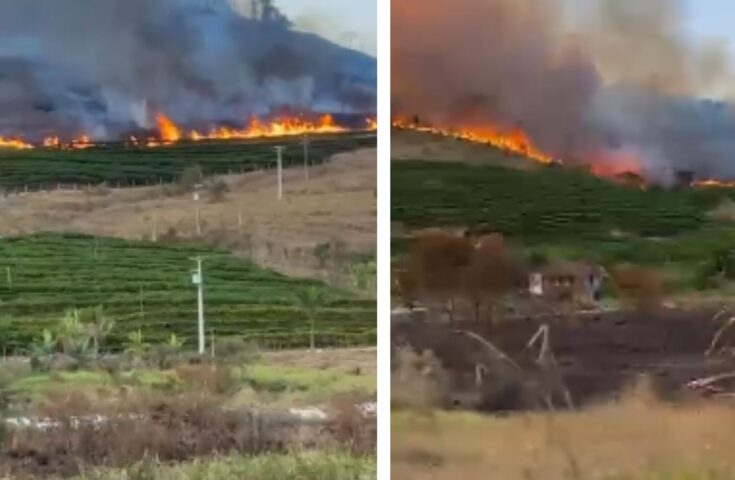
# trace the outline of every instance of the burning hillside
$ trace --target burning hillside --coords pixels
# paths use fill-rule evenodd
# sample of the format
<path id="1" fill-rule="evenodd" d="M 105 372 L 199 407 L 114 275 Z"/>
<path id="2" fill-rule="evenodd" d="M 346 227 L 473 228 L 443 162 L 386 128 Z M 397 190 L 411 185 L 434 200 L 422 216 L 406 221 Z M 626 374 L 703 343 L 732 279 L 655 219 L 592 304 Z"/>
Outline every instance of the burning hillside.
<path id="1" fill-rule="evenodd" d="M 271 2 L 255 1 L 252 13 L 246 16 L 228 2 L 209 2 L 194 0 L 70 0 L 60 3 L 41 0 L 9 0 L 0 3 L 0 30 L 3 34 L 0 56 L 0 148 L 28 148 L 41 145 L 83 148 L 95 142 L 126 141 L 133 135 L 140 144 L 204 139 L 249 138 L 362 128 L 322 119 L 348 114 L 364 120 L 375 115 L 376 81 L 375 59 L 312 35 L 290 30 L 290 23 Z M 305 112 L 301 115 L 281 112 Z"/>
<path id="2" fill-rule="evenodd" d="M 393 122 L 394 128 L 423 132 L 457 139 L 475 143 L 486 144 L 507 152 L 523 156 L 544 164 L 548 164 L 558 162 L 552 156 L 537 149 L 525 132 L 519 126 L 509 131 L 503 131 L 490 125 L 483 127 L 463 127 L 458 129 L 429 126 L 425 126 L 418 123 L 400 119 Z"/>
<path id="3" fill-rule="evenodd" d="M 735 108 L 724 100 L 732 83 L 728 51 L 708 44 L 697 44 L 684 33 L 681 5 L 676 1 L 593 0 L 573 9 L 579 17 L 571 17 L 568 0 L 438 0 L 418 6 L 409 0 L 394 0 L 392 8 L 393 27 L 392 56 L 393 107 L 395 119 L 420 118 L 421 122 L 398 120 L 395 125 L 488 144 L 545 163 L 562 161 L 570 165 L 588 165 L 592 172 L 609 178 L 633 172 L 657 183 L 674 184 L 679 171 L 693 172 L 694 181 L 706 186 L 705 179 L 735 180 Z"/>
<path id="4" fill-rule="evenodd" d="M 132 146 L 156 147 L 186 141 L 246 140 L 250 139 L 331 134 L 362 130 L 373 131 L 378 128 L 374 119 L 368 118 L 359 127 L 355 125 L 344 126 L 336 123 L 332 115 L 327 114 L 311 119 L 304 115 L 278 117 L 270 121 L 263 121 L 255 117 L 243 128 L 217 127 L 205 132 L 194 130 L 186 130 L 164 114 L 160 113 L 156 115 L 156 130 L 154 134 L 130 135 L 125 143 Z M 0 149 L 15 149 L 22 150 L 38 148 L 82 149 L 91 148 L 103 142 L 96 142 L 86 135 L 64 141 L 58 136 L 45 137 L 41 144 L 35 145 L 18 138 L 12 139 L 0 137 Z"/>

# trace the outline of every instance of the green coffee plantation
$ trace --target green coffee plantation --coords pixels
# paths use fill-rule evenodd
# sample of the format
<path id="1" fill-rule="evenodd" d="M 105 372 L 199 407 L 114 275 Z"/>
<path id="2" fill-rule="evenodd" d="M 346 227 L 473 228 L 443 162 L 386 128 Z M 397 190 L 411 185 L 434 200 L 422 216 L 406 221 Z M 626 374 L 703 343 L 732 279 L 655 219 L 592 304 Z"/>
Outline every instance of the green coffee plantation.
<path id="1" fill-rule="evenodd" d="M 286 147 L 283 153 L 284 166 L 303 164 L 303 140 L 300 136 L 246 141 L 218 141 L 184 142 L 154 148 L 128 147 L 121 144 L 103 144 L 84 150 L 39 149 L 35 150 L 0 150 L 0 188 L 52 188 L 59 184 L 97 184 L 106 183 L 111 186 L 130 186 L 170 182 L 176 179 L 188 165 L 199 164 L 205 175 L 250 171 L 274 166 L 276 161 L 275 145 L 282 145 Z M 375 145 L 375 134 L 358 132 L 312 137 L 310 141 L 310 162 L 319 163 L 337 153 Z"/>
<path id="2" fill-rule="evenodd" d="M 585 171 L 554 167 L 544 167 L 532 170 L 520 170 L 491 166 L 472 166 L 464 164 L 411 161 L 395 161 L 392 167 L 392 219 L 412 228 L 458 226 L 485 232 L 501 232 L 521 246 L 529 257 L 591 260 L 603 265 L 629 263 L 654 266 L 665 271 L 672 290 L 684 291 L 712 288 L 712 280 L 722 271 L 735 276 L 735 225 L 712 218 L 712 211 L 733 195 L 733 189 L 696 189 L 668 190 L 652 187 L 647 189 L 619 184 L 593 176 Z M 407 238 L 395 237 L 393 241 L 393 252 L 399 255 L 408 247 Z"/>
<path id="3" fill-rule="evenodd" d="M 651 188 L 645 190 L 635 187 L 622 186 L 577 170 L 554 167 L 525 171 L 492 166 L 475 166 L 453 163 L 393 162 L 392 175 L 393 220 L 414 227 L 437 226 L 468 226 L 530 239 L 573 238 L 604 238 L 614 231 L 647 237 L 669 236 L 702 228 L 708 224 L 707 214 L 725 195 L 721 190 L 713 189 L 673 191 Z"/>
<path id="4" fill-rule="evenodd" d="M 8 351 L 23 350 L 39 335 L 44 327 L 51 326 L 70 308 L 103 305 L 107 314 L 117 322 L 109 343 L 112 348 L 119 347 L 129 333 L 141 329 L 147 342 L 163 342 L 172 332 L 185 338 L 190 346 L 196 343 L 197 291 L 192 282 L 193 257 L 204 256 L 206 316 L 209 328 L 218 336 L 239 335 L 273 347 L 299 347 L 308 345 L 309 324 L 295 297 L 303 289 L 314 287 L 325 290 L 326 300 L 317 315 L 318 344 L 324 346 L 370 345 L 375 343 L 376 311 L 374 300 L 361 300 L 349 293 L 329 288 L 318 282 L 291 278 L 259 268 L 250 262 L 214 250 L 66 234 L 44 234 L 0 240 L 0 347 Z"/>

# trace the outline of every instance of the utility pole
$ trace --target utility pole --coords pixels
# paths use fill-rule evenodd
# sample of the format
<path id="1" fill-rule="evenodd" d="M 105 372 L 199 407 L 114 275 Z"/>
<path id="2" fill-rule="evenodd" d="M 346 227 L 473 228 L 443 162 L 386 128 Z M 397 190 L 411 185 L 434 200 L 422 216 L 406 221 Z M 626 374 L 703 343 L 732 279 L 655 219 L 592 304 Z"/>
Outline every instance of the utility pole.
<path id="1" fill-rule="evenodd" d="M 308 182 L 309 178 L 309 141 L 308 134 L 305 134 L 304 139 L 303 145 L 304 149 L 304 163 L 305 177 Z"/>
<path id="2" fill-rule="evenodd" d="M 195 216 L 196 230 L 197 236 L 201 237 L 202 233 L 201 218 L 200 195 L 198 190 L 194 192 L 193 197 L 195 204 Z"/>
<path id="3" fill-rule="evenodd" d="M 278 199 L 282 201 L 283 195 L 283 163 L 282 154 L 285 147 L 281 146 L 275 147 L 277 154 L 277 166 L 278 188 Z"/>
<path id="4" fill-rule="evenodd" d="M 192 277 L 192 281 L 198 288 L 198 340 L 199 354 L 204 355 L 206 350 L 205 339 L 205 329 L 204 306 L 203 284 L 202 257 L 200 256 L 194 259 L 197 264 L 197 268 Z"/>
<path id="5" fill-rule="evenodd" d="M 153 212 L 152 225 L 152 230 L 151 237 L 153 242 L 156 243 L 158 240 L 158 217 L 157 212 Z"/>

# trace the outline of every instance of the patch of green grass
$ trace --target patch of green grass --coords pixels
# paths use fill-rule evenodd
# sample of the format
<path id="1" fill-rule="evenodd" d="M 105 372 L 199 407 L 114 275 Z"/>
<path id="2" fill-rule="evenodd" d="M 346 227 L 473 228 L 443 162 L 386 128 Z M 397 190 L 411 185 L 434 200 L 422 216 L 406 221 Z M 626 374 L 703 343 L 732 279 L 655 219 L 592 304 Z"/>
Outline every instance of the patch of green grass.
<path id="1" fill-rule="evenodd" d="M 255 390 L 264 390 L 269 392 L 278 393 L 298 392 L 314 399 L 323 399 L 333 395 L 345 393 L 354 393 L 366 395 L 375 395 L 377 387 L 375 375 L 354 374 L 337 368 L 319 369 L 311 369 L 294 367 L 263 365 L 253 365 L 245 368 L 242 372 L 242 379 Z"/>
<path id="2" fill-rule="evenodd" d="M 72 372 L 63 371 L 46 373 L 34 373 L 23 377 L 13 382 L 10 386 L 10 390 L 19 395 L 34 397 L 63 386 L 77 389 L 98 388 L 111 385 L 112 379 L 108 373 L 99 371 L 90 371 L 81 370 Z"/>
<path id="3" fill-rule="evenodd" d="M 287 454 L 266 454 L 250 457 L 238 456 L 215 459 L 200 460 L 180 465 L 158 465 L 147 462 L 121 470 L 108 470 L 92 472 L 86 475 L 78 477 L 72 480 L 118 480 L 138 478 L 154 478 L 159 480 L 368 480 L 376 478 L 376 457 L 356 457 L 346 453 L 317 451 L 304 451 Z"/>
<path id="4" fill-rule="evenodd" d="M 63 390 L 84 391 L 90 391 L 123 385 L 130 385 L 145 389 L 165 388 L 175 380 L 175 376 L 171 372 L 145 369 L 122 373 L 117 378 L 104 371 L 92 370 L 60 371 L 45 373 L 32 373 L 19 378 L 8 385 L 8 389 L 16 399 L 27 399 L 32 400 L 39 399 L 50 393 Z"/>

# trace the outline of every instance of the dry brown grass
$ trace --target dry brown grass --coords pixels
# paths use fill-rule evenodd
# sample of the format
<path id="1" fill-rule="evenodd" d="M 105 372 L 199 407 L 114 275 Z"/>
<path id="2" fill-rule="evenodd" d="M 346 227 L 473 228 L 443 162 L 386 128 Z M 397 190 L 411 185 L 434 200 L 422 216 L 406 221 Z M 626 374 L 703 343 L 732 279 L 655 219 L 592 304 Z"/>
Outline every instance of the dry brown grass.
<path id="1" fill-rule="evenodd" d="M 221 409 L 216 398 L 203 394 L 191 394 L 172 396 L 134 396 L 106 405 L 92 404 L 90 399 L 80 395 L 71 394 L 48 403 L 38 412 L 57 425 L 47 429 L 23 429 L 10 431 L 0 450 L 0 473 L 77 474 L 82 465 L 126 466 L 150 456 L 166 461 L 180 461 L 196 457 L 233 451 L 244 452 L 256 452 L 273 448 L 273 444 L 252 436 L 248 417 Z"/>
<path id="2" fill-rule="evenodd" d="M 335 403 L 333 411 L 336 415 L 325 425 L 310 425 L 282 415 L 223 409 L 222 398 L 205 393 L 191 393 L 175 395 L 132 395 L 115 403 L 99 404 L 81 394 L 70 394 L 63 398 L 59 397 L 38 411 L 40 418 L 47 418 L 55 424 L 53 428 L 9 430 L 6 436 L 0 439 L 0 478 L 7 474 L 14 478 L 47 478 L 51 475 L 65 476 L 78 474 L 93 467 L 125 467 L 149 459 L 167 463 L 175 463 L 197 458 L 209 458 L 232 453 L 255 454 L 305 448 L 327 448 L 366 454 L 374 453 L 376 436 L 375 420 L 359 416 L 353 403 Z M 92 411 L 102 417 L 89 416 Z"/>
<path id="3" fill-rule="evenodd" d="M 735 478 L 735 407 L 719 404 L 702 404 L 683 406 L 666 405 L 655 399 L 648 388 L 639 387 L 619 402 L 588 409 L 581 412 L 556 414 L 532 413 L 501 418 L 467 413 L 437 413 L 431 417 L 404 412 L 394 413 L 392 421 L 393 478 L 452 480 L 491 478 L 507 480 L 593 480 L 726 479 Z"/>
<path id="4" fill-rule="evenodd" d="M 351 348 L 329 349 L 313 352 L 309 350 L 295 350 L 263 352 L 261 358 L 263 362 L 273 366 L 312 368 L 321 370 L 333 368 L 338 368 L 348 371 L 359 371 L 364 375 L 371 375 L 376 373 L 377 367 L 377 348 Z"/>
<path id="5" fill-rule="evenodd" d="M 203 241 L 211 245 L 224 247 L 254 258 L 261 265 L 279 270 L 286 274 L 313 276 L 323 272 L 315 255 L 318 246 L 338 243 L 349 253 L 370 253 L 374 251 L 376 238 L 376 152 L 373 148 L 334 156 L 329 164 L 313 168 L 308 182 L 301 168 L 288 169 L 284 176 L 285 200 L 277 202 L 275 173 L 271 171 L 224 177 L 230 191 L 219 203 L 201 202 L 201 216 L 203 227 Z M 192 194 L 168 196 L 157 186 L 152 187 L 111 190 L 104 196 L 82 191 L 65 191 L 29 194 L 11 197 L 3 201 L 0 211 L 0 237 L 44 231 L 68 231 L 131 239 L 151 238 L 156 223 L 159 240 L 198 239 Z"/>
<path id="6" fill-rule="evenodd" d="M 175 367 L 176 376 L 191 390 L 196 391 L 205 392 L 215 395 L 220 395 L 232 392 L 237 389 L 238 385 L 232 373 L 232 368 L 226 365 L 212 364 L 201 364 L 197 365 L 181 364 Z"/>

